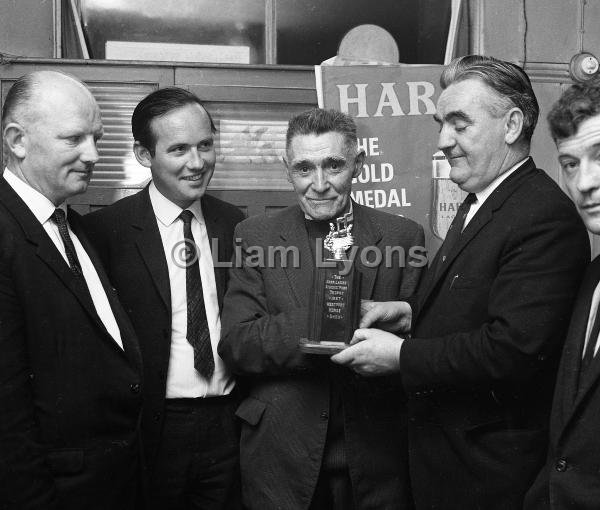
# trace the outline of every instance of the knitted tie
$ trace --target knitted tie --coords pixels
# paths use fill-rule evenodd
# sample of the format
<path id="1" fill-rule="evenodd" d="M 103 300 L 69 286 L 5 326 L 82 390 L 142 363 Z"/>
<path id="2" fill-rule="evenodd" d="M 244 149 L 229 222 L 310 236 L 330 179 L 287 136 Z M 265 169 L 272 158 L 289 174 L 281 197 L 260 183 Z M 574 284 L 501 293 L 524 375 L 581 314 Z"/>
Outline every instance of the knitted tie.
<path id="1" fill-rule="evenodd" d="M 476 200 L 476 195 L 472 193 L 469 193 L 459 208 L 455 217 L 449 229 L 445 239 L 436 257 L 437 265 L 435 273 L 436 277 L 441 273 L 445 266 L 445 262 L 451 251 L 458 242 L 460 238 L 464 225 L 466 217 L 467 216 L 471 206 Z"/>
<path id="2" fill-rule="evenodd" d="M 183 222 L 183 231 L 186 248 L 185 252 L 186 272 L 187 316 L 187 339 L 194 350 L 194 367 L 205 379 L 210 379 L 214 371 L 214 361 L 203 295 L 201 277 L 199 268 L 197 248 L 192 234 L 191 225 L 193 214 L 190 210 L 185 210 L 179 215 Z"/>
<path id="3" fill-rule="evenodd" d="M 64 245 L 68 262 L 71 270 L 76 277 L 83 277 L 81 266 L 76 253 L 75 248 L 69 233 L 67 223 L 65 212 L 61 209 L 57 207 L 51 217 L 57 226 Z"/>

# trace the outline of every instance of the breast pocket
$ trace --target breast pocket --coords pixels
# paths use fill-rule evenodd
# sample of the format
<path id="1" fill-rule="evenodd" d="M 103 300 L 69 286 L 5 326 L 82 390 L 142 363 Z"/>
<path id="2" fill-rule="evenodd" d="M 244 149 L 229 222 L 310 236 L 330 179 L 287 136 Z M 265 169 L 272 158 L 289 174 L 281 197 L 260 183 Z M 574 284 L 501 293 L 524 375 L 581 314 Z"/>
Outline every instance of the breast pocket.
<path id="1" fill-rule="evenodd" d="M 472 289 L 485 289 L 490 287 L 492 283 L 492 280 L 488 278 L 474 277 L 457 274 L 452 277 L 450 285 L 451 290 Z"/>
<path id="2" fill-rule="evenodd" d="M 80 449 L 66 449 L 55 449 L 48 452 L 46 456 L 46 462 L 51 471 L 54 475 L 74 475 L 80 473 L 84 467 L 84 451 Z"/>

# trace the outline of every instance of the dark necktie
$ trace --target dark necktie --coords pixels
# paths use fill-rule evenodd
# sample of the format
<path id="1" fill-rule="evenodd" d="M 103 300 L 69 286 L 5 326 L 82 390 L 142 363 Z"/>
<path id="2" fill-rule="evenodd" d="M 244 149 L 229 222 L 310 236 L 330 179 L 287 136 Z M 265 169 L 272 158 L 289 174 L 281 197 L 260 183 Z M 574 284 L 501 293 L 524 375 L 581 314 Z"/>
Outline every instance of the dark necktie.
<path id="1" fill-rule="evenodd" d="M 214 361 L 203 295 L 201 277 L 199 268 L 197 248 L 192 234 L 191 223 L 194 214 L 188 210 L 183 210 L 180 216 L 183 222 L 183 231 L 186 248 L 185 252 L 186 264 L 187 323 L 187 339 L 194 350 L 194 367 L 203 377 L 210 379 L 214 371 Z"/>
<path id="2" fill-rule="evenodd" d="M 83 278 L 83 273 L 76 253 L 75 248 L 69 233 L 67 223 L 65 211 L 57 207 L 52 215 L 52 219 L 56 224 L 63 242 L 68 262 L 71 270 L 75 276 Z"/>
<path id="3" fill-rule="evenodd" d="M 445 239 L 437 255 L 437 264 L 435 272 L 436 277 L 440 274 L 445 267 L 446 260 L 454 247 L 459 241 L 464 225 L 465 221 L 471 206 L 476 200 L 476 195 L 472 193 L 469 193 L 459 208 L 455 217 L 449 229 Z"/>

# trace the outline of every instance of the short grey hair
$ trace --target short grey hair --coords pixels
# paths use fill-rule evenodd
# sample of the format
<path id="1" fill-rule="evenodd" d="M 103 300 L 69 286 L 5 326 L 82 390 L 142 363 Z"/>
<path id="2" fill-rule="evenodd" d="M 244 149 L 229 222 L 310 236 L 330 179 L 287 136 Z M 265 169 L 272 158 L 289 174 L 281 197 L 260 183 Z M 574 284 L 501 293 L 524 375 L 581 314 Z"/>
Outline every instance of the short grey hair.
<path id="1" fill-rule="evenodd" d="M 356 125 L 353 119 L 349 115 L 337 110 L 315 108 L 296 115 L 290 119 L 286 135 L 286 151 L 289 150 L 292 139 L 298 135 L 319 135 L 331 132 L 336 132 L 340 134 L 344 137 L 345 143 L 347 149 L 356 149 L 357 145 L 357 134 Z"/>

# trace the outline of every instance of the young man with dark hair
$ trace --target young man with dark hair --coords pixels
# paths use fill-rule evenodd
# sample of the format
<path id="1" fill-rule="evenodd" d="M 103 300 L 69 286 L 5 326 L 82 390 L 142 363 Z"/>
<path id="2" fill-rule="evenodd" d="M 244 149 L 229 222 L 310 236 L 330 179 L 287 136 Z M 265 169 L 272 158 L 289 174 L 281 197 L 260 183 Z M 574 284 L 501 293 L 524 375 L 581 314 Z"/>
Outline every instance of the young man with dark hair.
<path id="1" fill-rule="evenodd" d="M 228 278 L 227 268 L 215 266 L 212 260 L 229 261 L 232 255 L 233 227 L 244 217 L 236 207 L 205 194 L 215 168 L 214 125 L 210 116 L 197 97 L 182 89 L 169 88 L 155 91 L 140 102 L 133 113 L 132 129 L 135 140 L 134 153 L 139 163 L 151 170 L 152 182 L 143 190 L 85 218 L 112 280 L 140 338 L 145 382 L 142 435 L 148 469 L 149 489 L 149 508 L 190 509 L 234 509 L 239 507 L 238 431 L 234 415 L 237 404 L 233 378 L 217 354 L 216 349 L 220 334 L 220 309 Z"/>
<path id="2" fill-rule="evenodd" d="M 550 424 L 550 444 L 547 461 L 526 498 L 525 510 L 560 510 L 570 508 L 581 510 L 597 510 L 600 500 L 600 438 L 599 434 L 600 416 L 600 356 L 598 356 L 600 323 L 599 305 L 600 301 L 600 258 L 596 258 L 587 270 L 575 304 L 563 352 L 556 385 Z M 583 84 L 576 84 L 566 90 L 548 115 L 550 130 L 558 150 L 558 160 L 562 170 L 563 182 L 588 230 L 593 234 L 600 234 L 600 78 Z"/>

